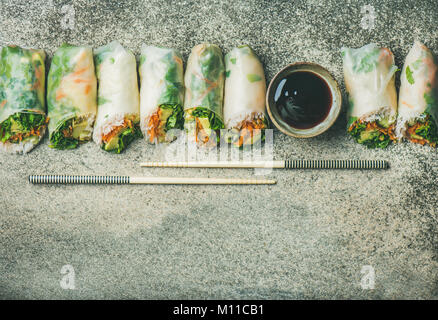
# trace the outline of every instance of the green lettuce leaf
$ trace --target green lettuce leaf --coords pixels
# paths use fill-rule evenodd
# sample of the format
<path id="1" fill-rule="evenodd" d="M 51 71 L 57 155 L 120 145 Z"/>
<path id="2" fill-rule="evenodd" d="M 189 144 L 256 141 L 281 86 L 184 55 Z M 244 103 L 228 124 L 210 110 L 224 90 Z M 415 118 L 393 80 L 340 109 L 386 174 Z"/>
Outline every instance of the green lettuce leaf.
<path id="1" fill-rule="evenodd" d="M 72 149 L 76 148 L 79 144 L 79 140 L 72 137 L 65 137 L 63 133 L 63 131 L 68 130 L 70 130 L 70 128 L 73 124 L 74 119 L 70 119 L 65 121 L 64 122 L 56 131 L 54 131 L 50 136 L 50 142 L 49 147 L 61 150 Z"/>
<path id="2" fill-rule="evenodd" d="M 102 145 L 102 149 L 109 152 L 113 152 L 119 154 L 126 149 L 128 145 L 136 139 L 139 138 L 143 137 L 143 136 L 140 129 L 138 125 L 135 125 L 131 128 L 127 128 L 120 133 L 118 137 L 118 143 L 116 147 L 114 149 L 108 150 L 105 149 L 105 144 Z"/>
<path id="3" fill-rule="evenodd" d="M 356 123 L 352 129 L 349 133 L 354 138 L 356 142 L 365 146 L 370 149 L 379 148 L 386 148 L 390 144 L 391 140 L 389 136 L 380 132 L 377 130 L 367 130 L 366 123 Z"/>
<path id="4" fill-rule="evenodd" d="M 184 114 L 182 106 L 178 104 L 174 105 L 169 105 L 165 104 L 167 105 L 161 105 L 160 108 L 167 109 L 173 109 L 172 113 L 167 120 L 165 127 L 166 132 L 173 129 L 183 129 L 184 125 Z"/>
<path id="5" fill-rule="evenodd" d="M 209 120 L 210 125 L 210 129 L 215 130 L 219 130 L 224 128 L 224 125 L 221 119 L 213 112 L 206 108 L 204 108 L 198 107 L 193 110 L 192 115 L 192 116 L 200 118 L 208 118 Z"/>
<path id="6" fill-rule="evenodd" d="M 427 140 L 431 143 L 437 143 L 438 141 L 438 129 L 436 123 L 432 117 L 428 114 L 426 113 L 427 117 L 425 118 L 427 119 L 420 127 L 415 130 L 415 134 L 418 135 Z"/>
<path id="7" fill-rule="evenodd" d="M 10 139 L 13 136 L 18 133 L 26 134 L 32 131 L 32 129 L 36 130 L 45 124 L 46 118 L 44 114 L 37 113 L 23 112 L 19 112 L 12 115 L 0 124 L 0 141 L 4 143 Z"/>

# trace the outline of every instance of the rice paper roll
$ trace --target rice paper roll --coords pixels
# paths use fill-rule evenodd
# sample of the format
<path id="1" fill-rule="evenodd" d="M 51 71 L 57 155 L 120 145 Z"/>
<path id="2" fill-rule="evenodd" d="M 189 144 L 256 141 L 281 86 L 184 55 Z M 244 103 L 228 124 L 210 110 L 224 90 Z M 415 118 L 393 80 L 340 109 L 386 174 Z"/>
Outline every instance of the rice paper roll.
<path id="1" fill-rule="evenodd" d="M 115 41 L 95 50 L 95 57 L 96 73 L 98 81 L 98 109 L 96 122 L 94 128 L 93 139 L 103 150 L 111 152 L 120 153 L 136 138 L 141 137 L 141 133 L 139 125 L 140 120 L 139 109 L 139 95 L 137 75 L 136 59 L 132 52 L 123 48 L 119 42 Z"/>
<path id="2" fill-rule="evenodd" d="M 400 92 L 399 97 L 398 116 L 396 132 L 398 138 L 406 137 L 410 142 L 435 146 L 438 141 L 437 121 L 438 119 L 438 106 L 437 59 L 429 49 L 418 41 L 416 41 L 408 54 L 402 71 Z"/>
<path id="3" fill-rule="evenodd" d="M 0 150 L 11 153 L 27 153 L 36 146 L 44 135 L 47 125 L 48 120 L 46 116 L 45 97 L 45 54 L 43 50 L 25 49 L 15 46 L 0 47 Z"/>
<path id="4" fill-rule="evenodd" d="M 151 143 L 171 142 L 175 138 L 175 134 L 170 134 L 172 129 L 182 130 L 184 126 L 184 113 L 183 109 L 184 93 L 183 62 L 180 53 L 172 49 L 142 45 L 139 71 L 141 80 L 140 99 L 141 129 L 146 139 Z"/>
<path id="5" fill-rule="evenodd" d="M 233 49 L 225 57 L 226 76 L 225 83 L 224 115 L 225 127 L 228 131 L 226 137 L 227 141 L 238 147 L 249 145 L 262 140 L 264 130 L 268 125 L 267 118 L 265 112 L 266 82 L 262 64 L 255 53 L 247 44 Z"/>
<path id="6" fill-rule="evenodd" d="M 215 146 L 220 139 L 220 129 L 224 129 L 223 110 L 224 88 L 224 80 L 225 70 L 222 53 L 220 48 L 213 44 L 204 43 L 196 46 L 192 49 L 188 61 L 184 79 L 186 88 L 184 105 L 185 117 L 184 127 L 187 133 L 189 141 L 195 141 L 201 145 L 210 146 Z"/>
<path id="7" fill-rule="evenodd" d="M 75 148 L 81 143 L 91 139 L 97 109 L 96 94 L 96 89 L 97 85 L 96 80 L 92 49 L 90 47 L 72 46 L 65 44 L 56 51 L 53 58 L 48 76 L 48 89 L 47 96 L 49 123 L 50 142 L 49 146 L 58 149 L 70 149 Z"/>
<path id="8" fill-rule="evenodd" d="M 347 114 L 348 124 L 347 130 L 357 142 L 371 148 L 386 148 L 390 142 L 396 139 L 394 132 L 397 113 L 397 97 L 395 85 L 395 74 L 398 69 L 394 61 L 394 57 L 391 51 L 386 48 L 380 48 L 375 44 L 370 44 L 358 49 L 342 48 L 344 76 L 346 88 L 349 96 L 349 106 Z"/>

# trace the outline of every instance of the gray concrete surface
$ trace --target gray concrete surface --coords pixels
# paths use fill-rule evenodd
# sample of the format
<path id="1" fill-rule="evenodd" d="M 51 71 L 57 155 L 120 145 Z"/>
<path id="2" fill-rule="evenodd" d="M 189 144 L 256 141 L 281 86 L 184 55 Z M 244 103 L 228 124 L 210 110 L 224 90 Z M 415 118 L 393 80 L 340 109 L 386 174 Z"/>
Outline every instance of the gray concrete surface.
<path id="1" fill-rule="evenodd" d="M 253 176 L 253 170 L 216 170 L 140 169 L 137 164 L 143 160 L 160 160 L 160 151 L 139 140 L 122 155 L 106 154 L 91 142 L 76 150 L 63 152 L 49 149 L 46 141 L 27 156 L 0 155 L 0 298 L 50 299 L 125 298 L 145 299 L 192 298 L 319 299 L 352 298 L 357 299 L 438 298 L 437 272 L 438 262 L 437 196 L 438 158 L 436 150 L 406 143 L 374 152 L 354 143 L 344 132 L 346 115 L 342 115 L 331 130 L 319 137 L 301 141 L 275 132 L 274 158 L 347 158 L 388 159 L 392 168 L 386 172 L 344 171 L 276 171 L 268 176 L 279 180 L 277 186 L 203 186 L 31 186 L 27 181 L 28 174 L 103 174 L 197 176 Z M 339 48 L 343 46 L 360 46 L 373 41 L 392 48 L 399 67 L 415 38 L 421 39 L 438 54 L 438 4 L 435 0 L 295 1 L 127 1 L 55 0 L 53 8 L 48 7 L 48 1 L 2 0 L 0 4 L 0 43 L 43 48 L 51 55 L 63 41 L 98 46 L 115 39 L 138 54 L 142 43 L 175 47 L 183 52 L 185 60 L 191 47 L 203 41 L 215 42 L 226 51 L 242 43 L 249 43 L 262 58 L 268 81 L 285 64 L 305 60 L 320 63 L 331 71 L 343 87 Z M 374 5 L 377 17 L 374 30 L 365 30 L 360 27 L 361 7 L 366 4 Z M 71 264 L 76 271 L 76 290 L 63 290 L 60 285 L 62 265 Z M 375 290 L 363 290 L 360 285 L 363 265 L 372 265 L 376 273 Z M 75 28 L 63 31 L 61 6 L 73 3 L 75 11 Z"/>

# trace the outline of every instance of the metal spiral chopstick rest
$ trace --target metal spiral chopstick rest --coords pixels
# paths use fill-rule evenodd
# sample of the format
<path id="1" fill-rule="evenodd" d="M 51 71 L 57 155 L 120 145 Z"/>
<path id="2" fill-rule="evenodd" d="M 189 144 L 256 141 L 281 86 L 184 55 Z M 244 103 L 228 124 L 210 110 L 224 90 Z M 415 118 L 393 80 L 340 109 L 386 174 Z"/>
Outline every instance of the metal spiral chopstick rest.
<path id="1" fill-rule="evenodd" d="M 384 160 L 285 160 L 285 168 L 288 169 L 388 169 L 388 162 Z"/>
<path id="2" fill-rule="evenodd" d="M 33 184 L 130 184 L 130 177 L 126 176 L 84 176 L 62 175 L 30 175 L 29 178 L 29 182 Z"/>

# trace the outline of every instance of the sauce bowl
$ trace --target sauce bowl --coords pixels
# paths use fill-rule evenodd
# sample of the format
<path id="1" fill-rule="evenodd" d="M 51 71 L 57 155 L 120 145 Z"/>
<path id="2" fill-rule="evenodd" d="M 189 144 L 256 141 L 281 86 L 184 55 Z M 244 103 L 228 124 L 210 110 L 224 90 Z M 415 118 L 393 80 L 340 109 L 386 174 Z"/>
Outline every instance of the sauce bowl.
<path id="1" fill-rule="evenodd" d="M 268 87 L 266 98 L 266 104 L 268 113 L 270 118 L 276 127 L 282 132 L 288 135 L 298 138 L 310 138 L 321 134 L 329 129 L 334 124 L 340 113 L 342 106 L 342 95 L 337 82 L 327 70 L 321 66 L 317 64 L 305 62 L 298 62 L 287 66 L 278 72 L 271 81 Z M 331 93 L 331 107 L 325 119 L 321 122 L 313 127 L 304 129 L 295 128 L 288 124 L 280 115 L 275 99 L 276 92 L 280 82 L 295 72 L 308 72 L 313 73 L 325 81 Z"/>

